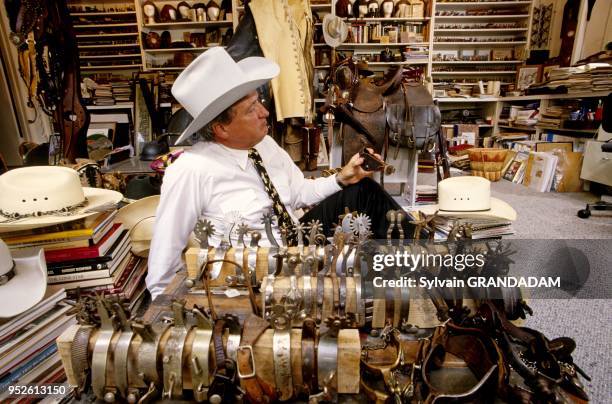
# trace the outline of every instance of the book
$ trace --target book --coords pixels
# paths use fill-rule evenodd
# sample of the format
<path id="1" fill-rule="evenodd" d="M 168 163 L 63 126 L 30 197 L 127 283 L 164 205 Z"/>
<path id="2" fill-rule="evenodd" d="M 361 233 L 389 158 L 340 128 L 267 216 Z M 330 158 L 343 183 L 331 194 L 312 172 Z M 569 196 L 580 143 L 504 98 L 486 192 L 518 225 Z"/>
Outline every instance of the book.
<path id="1" fill-rule="evenodd" d="M 117 210 L 105 212 L 66 224 L 39 228 L 14 232 L 3 233 L 2 238 L 7 245 L 11 246 L 51 242 L 68 241 L 86 239 L 92 239 L 94 244 L 98 242 L 106 234 L 104 230 L 109 228 L 117 213 Z"/>
<path id="2" fill-rule="evenodd" d="M 103 278 L 83 280 L 50 285 L 50 287 L 62 287 L 69 291 L 79 289 L 88 289 L 94 287 L 99 287 L 94 290 L 103 290 L 116 288 L 120 286 L 119 283 L 122 279 L 126 279 L 136 267 L 136 266 L 140 260 L 140 258 L 131 254 L 129 254 L 112 276 Z"/>
<path id="3" fill-rule="evenodd" d="M 527 161 L 523 185 L 538 192 L 546 192 L 550 191 L 558 159 L 554 154 L 541 152 L 531 152 Z"/>
<path id="4" fill-rule="evenodd" d="M 73 261 L 66 261 L 47 264 L 47 273 L 48 277 L 70 273 L 108 269 L 118 264 L 125 255 L 126 251 L 130 250 L 131 244 L 130 239 L 127 235 L 127 230 L 124 230 L 125 234 L 120 236 L 113 245 L 106 255 L 96 258 Z"/>
<path id="5" fill-rule="evenodd" d="M 519 179 L 521 179 L 524 172 L 524 167 L 529 156 L 529 154 L 525 152 L 518 152 L 514 157 L 514 158 L 503 175 L 503 178 L 509 181 L 520 183 Z"/>
<path id="6" fill-rule="evenodd" d="M 27 339 L 37 332 L 39 329 L 43 328 L 48 324 L 66 313 L 71 307 L 64 303 L 58 303 L 56 306 L 26 325 L 17 329 L 14 329 L 12 333 L 5 335 L 0 342 L 0 358 L 5 353 L 18 344 Z"/>
<path id="7" fill-rule="evenodd" d="M 45 298 L 33 307 L 17 316 L 12 318 L 7 321 L 1 322 L 0 327 L 0 341 L 8 335 L 13 333 L 15 329 L 23 327 L 35 319 L 51 310 L 55 306 L 62 300 L 66 298 L 66 290 L 49 291 L 49 289 Z"/>
<path id="8" fill-rule="evenodd" d="M 128 268 L 120 275 L 117 276 L 114 284 L 89 288 L 81 291 L 81 295 L 93 295 L 97 293 L 107 295 L 117 295 L 120 297 L 128 298 L 131 296 L 125 291 L 129 292 L 129 285 L 134 285 L 135 288 L 139 282 L 147 273 L 147 262 L 139 257 L 132 255 L 132 258 L 128 264 Z M 73 291 L 68 291 L 70 296 L 74 295 Z"/>
<path id="9" fill-rule="evenodd" d="M 43 360 L 58 352 L 57 345 L 53 342 L 36 354 L 26 362 L 15 368 L 1 378 L 0 379 L 0 391 L 5 391 L 9 385 L 13 384 L 21 377 L 39 365 Z"/>
<path id="10" fill-rule="evenodd" d="M 100 241 L 92 246 L 84 247 L 45 251 L 45 258 L 48 263 L 58 262 L 78 259 L 95 258 L 105 255 L 112 246 L 115 241 L 123 234 L 123 225 L 119 223 L 114 223 L 112 227 L 104 236 Z"/>
<path id="11" fill-rule="evenodd" d="M 95 270 L 77 271 L 70 273 L 71 272 L 49 276 L 47 280 L 48 284 L 66 283 L 91 279 L 110 278 L 117 269 L 126 264 L 126 260 L 130 259 L 128 256 L 129 248 L 127 244 L 122 253 L 110 268 Z"/>
<path id="12" fill-rule="evenodd" d="M 62 316 L 41 330 L 35 337 L 30 339 L 27 343 L 21 344 L 5 354 L 0 361 L 0 376 L 21 364 L 30 357 L 34 355 L 53 341 L 68 327 L 76 322 L 74 317 Z"/>

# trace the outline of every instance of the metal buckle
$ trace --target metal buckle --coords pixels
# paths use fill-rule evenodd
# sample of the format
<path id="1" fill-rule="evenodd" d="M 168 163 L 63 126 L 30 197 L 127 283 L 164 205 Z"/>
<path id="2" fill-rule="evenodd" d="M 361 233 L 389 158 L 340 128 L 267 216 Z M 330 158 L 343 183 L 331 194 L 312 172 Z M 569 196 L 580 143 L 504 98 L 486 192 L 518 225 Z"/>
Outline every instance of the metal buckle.
<path id="1" fill-rule="evenodd" d="M 246 379 L 255 377 L 256 373 L 255 363 L 254 358 L 253 349 L 251 345 L 243 345 L 238 347 L 238 351 L 247 350 L 249 351 L 250 360 L 251 364 L 252 371 L 248 374 L 243 374 L 241 373 L 239 364 L 237 364 L 237 369 L 238 375 L 240 379 Z"/>

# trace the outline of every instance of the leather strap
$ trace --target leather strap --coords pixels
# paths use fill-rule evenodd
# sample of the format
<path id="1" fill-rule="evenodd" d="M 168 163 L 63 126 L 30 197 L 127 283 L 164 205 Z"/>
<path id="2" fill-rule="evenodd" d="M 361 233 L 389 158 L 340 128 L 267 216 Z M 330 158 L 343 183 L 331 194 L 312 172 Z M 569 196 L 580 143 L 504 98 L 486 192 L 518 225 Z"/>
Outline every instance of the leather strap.
<path id="1" fill-rule="evenodd" d="M 302 376 L 304 388 L 308 394 L 315 392 L 318 386 L 317 377 L 316 348 L 316 322 L 312 319 L 308 318 L 303 321 L 302 328 L 301 350 L 302 354 Z"/>
<path id="2" fill-rule="evenodd" d="M 393 325 L 394 321 L 395 309 L 395 292 L 396 288 L 387 287 L 385 290 L 385 323 Z"/>
<path id="3" fill-rule="evenodd" d="M 226 364 L 226 356 L 225 351 L 223 345 L 223 335 L 225 327 L 225 319 L 218 319 L 215 323 L 213 330 L 213 341 L 214 345 L 216 366 L 216 371 L 225 370 Z"/>
<path id="4" fill-rule="evenodd" d="M 245 320 L 243 327 L 241 340 L 237 356 L 237 367 L 242 386 L 245 390 L 248 401 L 252 403 L 266 403 L 276 400 L 275 388 L 261 378 L 256 375 L 256 367 L 253 347 L 259 338 L 269 326 L 268 322 L 260 317 L 251 314 Z"/>
<path id="5" fill-rule="evenodd" d="M 491 397 L 495 396 L 495 390 L 505 378 L 505 368 L 501 352 L 493 340 L 477 329 L 465 328 L 449 323 L 444 326 L 437 328 L 434 332 L 430 349 L 425 358 L 422 365 L 422 377 L 428 392 L 425 403 L 432 403 L 438 400 L 453 400 L 457 402 L 473 402 L 478 398 Z M 446 351 L 464 360 L 479 381 L 467 391 L 457 393 L 448 393 L 438 390 L 431 382 L 429 375 L 432 369 L 436 367 Z"/>

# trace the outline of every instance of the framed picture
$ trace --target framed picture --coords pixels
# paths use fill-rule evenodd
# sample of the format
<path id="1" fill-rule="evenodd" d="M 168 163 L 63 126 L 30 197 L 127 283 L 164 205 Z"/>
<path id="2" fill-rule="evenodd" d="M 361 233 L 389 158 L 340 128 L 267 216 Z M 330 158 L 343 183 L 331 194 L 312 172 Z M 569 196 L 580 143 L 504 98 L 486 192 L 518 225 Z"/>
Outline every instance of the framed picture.
<path id="1" fill-rule="evenodd" d="M 497 48 L 499 49 L 495 49 L 491 50 L 491 60 L 495 61 L 499 61 L 512 60 L 513 58 L 513 53 L 514 53 L 512 48 Z"/>
<path id="2" fill-rule="evenodd" d="M 542 65 L 526 65 L 518 68 L 516 81 L 517 83 L 517 89 L 522 91 L 528 88 L 532 84 L 539 82 L 541 78 L 542 69 Z"/>
<path id="3" fill-rule="evenodd" d="M 446 91 L 447 90 L 441 89 L 434 89 L 433 92 L 433 97 L 436 98 L 443 98 L 447 96 Z"/>
<path id="4" fill-rule="evenodd" d="M 543 67 L 542 81 L 548 81 L 550 73 L 552 70 L 560 67 L 560 65 L 548 65 Z"/>

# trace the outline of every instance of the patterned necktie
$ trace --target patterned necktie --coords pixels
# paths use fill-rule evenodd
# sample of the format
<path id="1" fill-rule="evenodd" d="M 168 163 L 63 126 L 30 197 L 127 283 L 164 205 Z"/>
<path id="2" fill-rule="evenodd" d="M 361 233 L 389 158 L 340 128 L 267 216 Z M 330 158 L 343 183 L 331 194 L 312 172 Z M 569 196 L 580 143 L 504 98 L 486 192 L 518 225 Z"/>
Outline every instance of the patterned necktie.
<path id="1" fill-rule="evenodd" d="M 264 188 L 266 192 L 272 200 L 272 204 L 273 210 L 278 219 L 278 224 L 280 228 L 285 228 L 288 230 L 287 239 L 288 245 L 292 246 L 297 244 L 296 236 L 293 231 L 294 222 L 288 212 L 286 207 L 281 200 L 279 195 L 274 185 L 270 179 L 259 152 L 255 148 L 250 148 L 248 154 L 263 182 Z"/>

